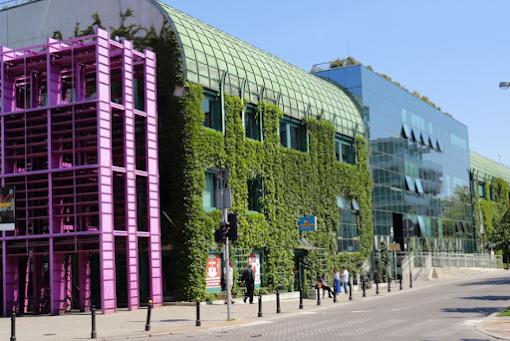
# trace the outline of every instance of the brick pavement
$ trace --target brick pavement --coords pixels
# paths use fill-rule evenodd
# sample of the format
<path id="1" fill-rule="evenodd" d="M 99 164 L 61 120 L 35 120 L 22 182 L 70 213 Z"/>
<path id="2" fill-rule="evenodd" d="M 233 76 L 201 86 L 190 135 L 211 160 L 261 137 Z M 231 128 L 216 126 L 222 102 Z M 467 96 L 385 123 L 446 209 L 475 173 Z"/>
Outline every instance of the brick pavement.
<path id="1" fill-rule="evenodd" d="M 120 311 L 114 314 L 97 315 L 97 334 L 99 340 L 109 340 L 141 337 L 151 335 L 179 333 L 194 330 L 231 326 L 259 321 L 269 320 L 283 316 L 325 309 L 334 305 L 333 300 L 326 297 L 318 308 L 315 300 L 308 299 L 304 301 L 304 309 L 300 311 L 298 298 L 281 301 L 281 314 L 276 314 L 276 302 L 263 302 L 263 317 L 258 319 L 258 305 L 239 303 L 232 305 L 232 322 L 226 321 L 227 305 L 219 304 L 201 305 L 201 327 L 195 327 L 196 315 L 196 307 L 192 305 L 185 306 L 171 305 L 152 310 L 151 332 L 144 332 L 147 310 L 143 309 L 132 311 Z M 34 340 L 45 340 L 64 341 L 90 338 L 91 326 L 90 314 L 80 313 L 73 313 L 63 316 L 24 316 L 17 319 L 17 341 Z M 398 284 L 392 284 L 392 292 L 388 293 L 385 285 L 380 285 L 380 295 L 391 295 L 412 290 L 417 290 L 442 282 L 442 280 L 413 282 L 413 289 L 408 289 L 408 282 L 404 283 L 404 290 L 400 292 Z M 10 318 L 2 318 L 0 322 L 0 340 L 8 340 L 10 336 Z M 362 298 L 361 292 L 353 291 L 353 300 L 348 304 L 354 304 L 360 300 L 375 298 L 375 287 L 367 291 L 367 298 Z M 343 293 L 338 295 L 338 304 L 345 304 L 349 303 L 348 296 Z"/>

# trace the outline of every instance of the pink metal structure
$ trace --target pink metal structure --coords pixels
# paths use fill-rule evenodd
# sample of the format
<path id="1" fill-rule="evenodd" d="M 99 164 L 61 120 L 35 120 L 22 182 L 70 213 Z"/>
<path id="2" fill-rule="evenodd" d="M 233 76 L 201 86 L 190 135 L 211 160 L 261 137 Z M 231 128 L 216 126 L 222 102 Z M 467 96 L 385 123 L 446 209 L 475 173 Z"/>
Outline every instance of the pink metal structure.
<path id="1" fill-rule="evenodd" d="M 130 41 L 117 42 L 109 39 L 108 32 L 98 29 L 94 35 L 62 41 L 48 39 L 45 45 L 16 50 L 0 47 L 1 186 L 15 186 L 16 204 L 16 227 L 14 231 L 3 231 L 1 235 L 2 312 L 7 316 L 11 311 L 60 314 L 72 308 L 87 312 L 93 304 L 110 313 L 120 307 L 136 309 L 150 298 L 155 306 L 162 305 L 161 252 L 160 245 L 159 188 L 155 68 L 155 55 L 152 51 L 137 52 Z"/>

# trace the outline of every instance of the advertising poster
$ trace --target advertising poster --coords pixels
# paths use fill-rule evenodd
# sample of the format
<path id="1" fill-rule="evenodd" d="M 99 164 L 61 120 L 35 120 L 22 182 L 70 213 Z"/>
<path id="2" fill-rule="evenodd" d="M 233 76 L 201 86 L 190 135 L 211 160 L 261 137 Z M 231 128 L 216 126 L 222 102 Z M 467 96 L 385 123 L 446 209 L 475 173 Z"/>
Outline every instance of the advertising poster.
<path id="1" fill-rule="evenodd" d="M 254 271 L 255 277 L 255 286 L 260 286 L 261 284 L 261 278 L 260 274 L 261 268 L 260 258 L 260 254 L 256 254 L 252 253 L 249 257 L 249 263 L 252 267 Z"/>
<path id="2" fill-rule="evenodd" d="M 13 186 L 0 187 L 0 231 L 15 231 L 15 190 Z"/>
<path id="3" fill-rule="evenodd" d="M 209 254 L 208 259 L 207 269 L 206 286 L 207 289 L 221 289 L 221 255 L 217 254 Z"/>

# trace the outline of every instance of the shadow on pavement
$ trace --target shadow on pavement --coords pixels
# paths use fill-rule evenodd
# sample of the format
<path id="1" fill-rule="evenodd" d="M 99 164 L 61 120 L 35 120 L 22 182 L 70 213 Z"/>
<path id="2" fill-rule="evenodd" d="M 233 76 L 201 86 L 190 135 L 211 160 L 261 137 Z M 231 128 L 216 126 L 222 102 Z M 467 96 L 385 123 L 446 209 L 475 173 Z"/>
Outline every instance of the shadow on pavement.
<path id="1" fill-rule="evenodd" d="M 499 279 L 492 279 L 483 281 L 476 281 L 461 283 L 455 285 L 459 286 L 470 286 L 489 285 L 506 285 L 510 284 L 510 278 L 503 278 Z"/>
<path id="2" fill-rule="evenodd" d="M 457 299 L 474 300 L 478 300 L 497 301 L 506 301 L 510 300 L 510 296 L 472 296 L 470 297 L 457 297 Z"/>
<path id="3" fill-rule="evenodd" d="M 497 307 L 475 307 L 473 308 L 441 308 L 442 312 L 451 313 L 475 313 L 479 314 L 483 316 L 488 316 L 496 312 L 502 311 L 501 310 L 501 308 Z"/>

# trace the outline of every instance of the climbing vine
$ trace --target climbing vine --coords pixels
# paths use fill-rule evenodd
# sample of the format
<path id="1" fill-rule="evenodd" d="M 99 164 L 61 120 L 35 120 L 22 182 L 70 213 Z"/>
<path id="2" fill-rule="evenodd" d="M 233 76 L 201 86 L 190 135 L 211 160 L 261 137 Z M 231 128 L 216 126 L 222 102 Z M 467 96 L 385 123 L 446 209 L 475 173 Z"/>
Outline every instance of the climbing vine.
<path id="1" fill-rule="evenodd" d="M 373 236 L 368 144 L 364 138 L 357 137 L 355 141 L 357 157 L 356 166 L 337 162 L 334 153 L 335 130 L 331 123 L 320 118 L 307 118 L 303 120 L 309 136 L 309 153 L 292 150 L 281 146 L 278 130 L 283 113 L 277 105 L 263 102 L 257 103 L 257 120 L 262 120 L 264 142 L 246 139 L 241 114 L 246 105 L 240 98 L 225 96 L 225 134 L 204 127 L 203 90 L 199 85 L 184 82 L 180 52 L 175 35 L 166 22 L 160 31 L 135 25 L 125 25 L 125 20 L 134 14 L 129 10 L 121 14 L 121 25 L 118 29 L 110 28 L 111 35 L 133 40 L 136 48 L 148 48 L 156 52 L 159 114 L 162 125 L 159 135 L 161 210 L 169 214 L 170 219 L 163 219 L 161 223 L 163 246 L 172 250 L 171 265 L 174 295 L 180 299 L 194 300 L 206 296 L 206 273 L 208 252 L 221 249 L 214 241 L 213 232 L 219 225 L 221 217 L 220 211 L 204 211 L 202 197 L 206 182 L 205 171 L 228 167 L 230 174 L 227 185 L 232 189 L 233 206 L 231 210 L 240 214 L 240 238 L 233 247 L 248 250 L 260 249 L 264 252 L 264 271 L 265 285 L 273 289 L 292 290 L 294 283 L 294 249 L 299 248 L 298 237 L 304 238 L 317 248 L 308 251 L 303 263 L 308 284 L 313 283 L 322 271 L 331 272 L 334 267 L 347 266 L 351 272 L 357 272 L 372 250 Z M 360 252 L 337 253 L 337 236 L 340 214 L 336 199 L 338 195 L 358 201 L 360 208 L 358 216 Z M 248 212 L 248 179 L 262 178 L 263 191 L 260 213 Z M 299 234 L 297 223 L 299 216 L 318 216 L 318 231 Z M 92 25 L 82 30 L 76 25 L 76 35 L 90 34 L 94 27 L 102 27 L 101 18 L 96 14 Z"/>

